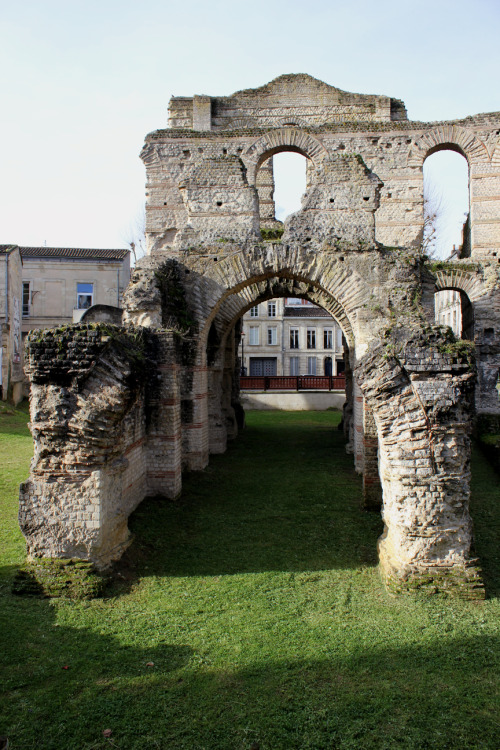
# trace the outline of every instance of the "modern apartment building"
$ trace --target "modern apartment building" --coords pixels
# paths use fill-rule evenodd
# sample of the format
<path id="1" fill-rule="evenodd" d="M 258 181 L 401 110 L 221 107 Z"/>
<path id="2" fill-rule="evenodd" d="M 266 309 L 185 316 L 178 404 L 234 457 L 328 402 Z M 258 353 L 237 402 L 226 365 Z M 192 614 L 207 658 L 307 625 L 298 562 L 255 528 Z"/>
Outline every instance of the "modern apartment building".
<path id="1" fill-rule="evenodd" d="M 344 372 L 344 355 L 341 330 L 336 321 L 323 309 L 305 300 L 297 298 L 282 298 L 267 301 L 254 306 L 243 317 L 242 340 L 240 346 L 240 353 L 242 364 L 242 373 L 250 375 L 337 375 Z"/>

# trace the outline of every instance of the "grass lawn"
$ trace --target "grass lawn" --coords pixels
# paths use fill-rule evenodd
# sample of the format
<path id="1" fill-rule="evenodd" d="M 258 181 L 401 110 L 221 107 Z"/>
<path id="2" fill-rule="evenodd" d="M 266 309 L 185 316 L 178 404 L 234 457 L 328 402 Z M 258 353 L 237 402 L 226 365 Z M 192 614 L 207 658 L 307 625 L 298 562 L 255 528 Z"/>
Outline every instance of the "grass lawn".
<path id="1" fill-rule="evenodd" d="M 336 412 L 249 413 L 247 429 L 223 456 L 215 456 L 206 471 L 186 476 L 182 498 L 175 503 L 152 499 L 144 502 L 129 522 L 136 539 L 120 568 L 122 576 L 106 598 L 90 601 L 46 600 L 15 597 L 9 591 L 16 566 L 23 561 L 24 547 L 16 522 L 17 483 L 27 475 L 31 448 L 25 413 L 0 413 L 1 505 L 1 636 L 0 733 L 9 736 L 11 750 L 181 749 L 192 750 L 368 750 L 403 749 L 498 750 L 500 743 L 498 684 L 500 613 L 499 480 L 479 454 L 474 457 L 473 511 L 476 527 L 476 545 L 485 573 L 489 598 L 480 604 L 441 598 L 390 598 L 382 587 L 376 566 L 376 541 L 382 529 L 379 515 L 361 511 L 361 482 L 344 450 Z"/>

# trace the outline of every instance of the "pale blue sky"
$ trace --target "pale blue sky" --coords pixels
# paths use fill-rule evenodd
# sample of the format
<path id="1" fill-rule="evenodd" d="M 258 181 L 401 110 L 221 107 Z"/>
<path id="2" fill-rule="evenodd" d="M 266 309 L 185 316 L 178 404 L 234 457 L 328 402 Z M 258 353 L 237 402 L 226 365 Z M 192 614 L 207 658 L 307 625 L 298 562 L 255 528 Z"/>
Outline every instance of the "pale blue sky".
<path id="1" fill-rule="evenodd" d="M 305 72 L 347 91 L 382 94 L 404 99 L 411 119 L 430 121 L 500 110 L 499 78 L 500 68 L 500 0 L 422 0 L 415 2 L 385 0 L 319 1 L 307 4 L 293 0 L 258 0 L 240 5 L 226 0 L 173 2 L 110 0 L 26 0 L 17 6 L 2 0 L 0 163 L 1 172 L 0 241 L 31 245 L 123 247 L 127 232 L 143 201 L 145 174 L 138 156 L 146 133 L 165 126 L 170 95 L 229 95 L 236 90 L 262 85 L 282 73 Z"/>

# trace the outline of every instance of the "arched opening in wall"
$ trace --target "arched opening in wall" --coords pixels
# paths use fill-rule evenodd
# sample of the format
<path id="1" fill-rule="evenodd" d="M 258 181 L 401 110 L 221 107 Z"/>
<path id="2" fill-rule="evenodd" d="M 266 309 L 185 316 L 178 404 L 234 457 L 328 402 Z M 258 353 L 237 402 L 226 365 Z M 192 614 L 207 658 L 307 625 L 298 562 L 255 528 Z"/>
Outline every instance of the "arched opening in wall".
<path id="1" fill-rule="evenodd" d="M 256 183 L 259 199 L 259 208 L 261 231 L 264 239 L 270 239 L 279 238 L 283 230 L 283 223 L 287 217 L 301 208 L 301 200 L 306 188 L 306 179 L 308 159 L 300 153 L 285 151 L 273 155 L 263 162 L 257 174 Z"/>
<path id="2" fill-rule="evenodd" d="M 263 387 L 267 389 L 300 389 L 302 384 L 290 378 L 317 378 L 304 383 L 304 389 L 315 387 L 319 390 L 332 390 L 332 383 L 327 380 L 331 376 L 340 380 L 333 385 L 341 391 L 344 385 L 341 381 L 345 368 L 344 344 L 341 327 L 337 321 L 328 311 L 306 299 L 297 297 L 282 297 L 269 299 L 251 306 L 243 316 L 239 355 L 242 387 L 252 389 Z"/>
<path id="3" fill-rule="evenodd" d="M 423 167 L 424 183 L 424 248 L 427 254 L 432 257 L 445 259 L 453 256 L 462 258 L 470 256 L 470 231 L 468 218 L 470 209 L 469 186 L 469 170 L 467 160 L 457 146 L 443 144 L 431 151 L 425 160 Z"/>
<path id="4" fill-rule="evenodd" d="M 303 394 L 301 409 L 317 408 L 317 404 L 309 406 L 309 391 L 320 392 L 318 400 L 325 409 L 331 406 L 343 411 L 344 431 L 350 441 L 354 410 L 351 360 L 354 355 L 354 333 L 347 312 L 342 304 L 326 290 L 308 278 L 293 275 L 286 269 L 277 274 L 255 276 L 227 291 L 213 307 L 200 337 L 199 363 L 206 374 L 208 445 L 209 453 L 224 453 L 228 440 L 236 436 L 242 422 L 240 389 L 272 395 L 285 391 L 292 395 L 291 407 L 300 390 Z M 217 344 L 217 352 L 214 357 L 212 344 Z M 358 422 L 363 417 L 356 412 Z"/>
<path id="5" fill-rule="evenodd" d="M 434 296 L 435 310 L 435 321 L 439 324 L 449 326 L 455 334 L 456 338 L 470 340 L 474 340 L 474 327 L 473 306 L 467 294 L 461 290 L 451 288 L 447 288 L 436 292 Z"/>

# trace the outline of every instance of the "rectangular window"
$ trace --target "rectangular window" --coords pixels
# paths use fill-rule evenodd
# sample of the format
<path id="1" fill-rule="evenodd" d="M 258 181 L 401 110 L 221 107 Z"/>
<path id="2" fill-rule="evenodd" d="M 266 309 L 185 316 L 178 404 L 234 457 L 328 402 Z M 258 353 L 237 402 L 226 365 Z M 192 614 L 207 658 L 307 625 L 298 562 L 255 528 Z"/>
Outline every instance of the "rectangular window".
<path id="1" fill-rule="evenodd" d="M 93 283 L 77 283 L 77 309 L 86 309 L 90 308 L 93 304 Z"/>
<path id="2" fill-rule="evenodd" d="M 324 329 L 324 349 L 332 349 L 333 347 L 333 329 Z"/>
<path id="3" fill-rule="evenodd" d="M 22 310 L 22 317 L 30 317 L 30 282 L 23 282 L 23 287 Z"/>
<path id="4" fill-rule="evenodd" d="M 297 328 L 291 328 L 290 331 L 290 349 L 299 349 L 299 329 Z"/>
<path id="5" fill-rule="evenodd" d="M 249 331 L 249 344 L 252 345 L 259 345 L 259 327 L 255 326 L 250 326 Z"/>
<path id="6" fill-rule="evenodd" d="M 276 317 L 276 302 L 268 302 L 268 317 Z"/>
<path id="7" fill-rule="evenodd" d="M 338 329 L 337 327 L 337 349 L 342 349 L 342 332 L 339 327 Z"/>
<path id="8" fill-rule="evenodd" d="M 307 360 L 307 374 L 310 375 L 316 375 L 316 357 L 308 357 Z"/>
<path id="9" fill-rule="evenodd" d="M 275 327 L 269 327 L 267 330 L 267 341 L 268 345 L 276 345 L 277 343 L 277 328 Z"/>
<path id="10" fill-rule="evenodd" d="M 307 349 L 315 349 L 316 347 L 316 329 L 312 328 L 308 328 L 307 331 Z"/>
<path id="11" fill-rule="evenodd" d="M 298 376 L 299 374 L 299 357 L 290 357 L 290 375 L 293 376 Z"/>
<path id="12" fill-rule="evenodd" d="M 252 318 L 258 317 L 258 305 L 254 306 L 255 307 L 250 308 L 250 317 L 254 317 Z"/>

